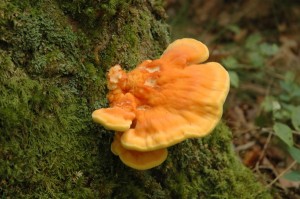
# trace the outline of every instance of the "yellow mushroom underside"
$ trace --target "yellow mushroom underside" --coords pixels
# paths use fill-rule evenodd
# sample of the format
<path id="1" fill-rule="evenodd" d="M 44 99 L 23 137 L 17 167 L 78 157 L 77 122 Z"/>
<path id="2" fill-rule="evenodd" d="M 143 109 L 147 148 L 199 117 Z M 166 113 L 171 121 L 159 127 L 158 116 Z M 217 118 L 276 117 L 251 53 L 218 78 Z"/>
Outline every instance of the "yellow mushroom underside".
<path id="1" fill-rule="evenodd" d="M 121 145 L 120 138 L 123 134 L 119 132 L 117 132 L 114 137 L 114 140 L 111 146 L 111 150 L 115 155 L 119 156 L 122 162 L 126 165 L 132 168 L 139 170 L 146 170 L 157 166 L 164 162 L 167 157 L 168 152 L 166 148 L 153 151 L 142 152 L 138 151 L 129 150 L 125 148 Z"/>

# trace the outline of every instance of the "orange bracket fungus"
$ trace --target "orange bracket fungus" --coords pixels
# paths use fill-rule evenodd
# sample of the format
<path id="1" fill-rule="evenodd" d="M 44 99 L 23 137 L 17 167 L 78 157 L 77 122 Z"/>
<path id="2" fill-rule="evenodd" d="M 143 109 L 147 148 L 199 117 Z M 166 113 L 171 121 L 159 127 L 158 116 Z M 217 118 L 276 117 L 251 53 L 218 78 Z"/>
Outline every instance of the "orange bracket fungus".
<path id="1" fill-rule="evenodd" d="M 114 154 L 119 156 L 123 163 L 130 167 L 140 170 L 145 170 L 159 165 L 163 162 L 164 162 L 167 157 L 167 153 L 168 153 L 166 148 L 158 149 L 158 150 L 142 152 L 140 151 L 129 150 L 123 147 L 120 140 L 122 136 L 123 132 L 117 132 L 114 137 L 114 141 L 111 145 L 111 150 Z"/>
<path id="2" fill-rule="evenodd" d="M 143 62 L 134 69 L 127 73 L 118 65 L 113 66 L 109 71 L 107 76 L 109 93 L 108 94 L 108 99 L 110 103 L 110 108 L 103 108 L 94 111 L 92 115 L 93 120 L 108 129 L 117 131 L 111 149 L 114 154 L 119 156 L 122 161 L 127 165 L 133 168 L 141 170 L 149 169 L 162 163 L 167 157 L 167 147 L 174 145 L 188 138 L 193 138 L 202 137 L 210 133 L 218 123 L 222 115 L 223 105 L 229 90 L 229 76 L 226 70 L 218 63 L 214 62 L 202 63 L 208 59 L 209 53 L 208 48 L 202 43 L 193 39 L 185 38 L 177 40 L 170 44 L 159 59 L 153 60 L 147 60 Z"/>

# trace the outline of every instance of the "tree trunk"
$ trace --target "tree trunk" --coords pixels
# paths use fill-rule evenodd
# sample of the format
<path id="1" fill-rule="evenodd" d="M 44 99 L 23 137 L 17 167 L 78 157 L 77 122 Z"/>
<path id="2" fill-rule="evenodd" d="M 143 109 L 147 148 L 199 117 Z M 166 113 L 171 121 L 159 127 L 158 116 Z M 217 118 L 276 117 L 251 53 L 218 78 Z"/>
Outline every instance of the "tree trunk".
<path id="1" fill-rule="evenodd" d="M 271 198 L 268 192 L 254 177 L 250 171 L 243 167 L 232 151 L 230 132 L 222 122 L 209 137 L 189 140 L 169 148 L 169 157 L 161 166 L 145 171 L 136 171 L 124 165 L 110 150 L 113 133 L 92 122 L 91 117 L 92 110 L 107 106 L 105 73 L 111 65 L 120 64 L 128 70 L 143 60 L 157 58 L 169 43 L 168 28 L 164 21 L 165 14 L 160 1 L 146 0 L 119 1 L 113 0 L 43 0 L 1 0 L 0 5 L 0 197 L 5 198 L 173 198 Z"/>

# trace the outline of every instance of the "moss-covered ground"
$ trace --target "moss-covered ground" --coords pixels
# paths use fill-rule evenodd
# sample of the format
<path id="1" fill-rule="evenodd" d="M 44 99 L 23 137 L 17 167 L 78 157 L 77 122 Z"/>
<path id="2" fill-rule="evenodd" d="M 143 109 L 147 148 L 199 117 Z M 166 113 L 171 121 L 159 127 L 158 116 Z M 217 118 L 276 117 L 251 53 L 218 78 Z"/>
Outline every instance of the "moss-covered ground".
<path id="1" fill-rule="evenodd" d="M 138 0 L 124 1 L 108 0 L 104 1 L 70 0 L 39 0 L 2 0 L 0 4 L 0 198 L 7 198 L 165 198 L 271 198 L 261 184 L 257 183 L 253 175 L 239 163 L 232 152 L 230 131 L 222 124 L 207 138 L 190 140 L 170 148 L 168 160 L 162 165 L 149 171 L 136 171 L 123 165 L 119 159 L 110 152 L 110 144 L 114 134 L 91 122 L 91 113 L 94 109 L 107 106 L 105 80 L 105 73 L 111 65 L 120 64 L 129 70 L 142 60 L 157 57 L 168 44 L 168 28 L 164 22 L 164 13 L 160 2 Z"/>

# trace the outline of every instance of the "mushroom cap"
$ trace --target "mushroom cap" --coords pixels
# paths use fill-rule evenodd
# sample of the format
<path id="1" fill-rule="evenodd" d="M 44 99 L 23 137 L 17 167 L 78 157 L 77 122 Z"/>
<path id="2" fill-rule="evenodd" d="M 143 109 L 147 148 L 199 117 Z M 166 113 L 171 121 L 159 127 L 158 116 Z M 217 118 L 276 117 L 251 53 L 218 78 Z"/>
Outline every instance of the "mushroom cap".
<path id="1" fill-rule="evenodd" d="M 136 116 L 133 112 L 130 112 L 118 107 L 115 107 L 111 108 L 105 108 L 96 110 L 92 113 L 92 117 L 93 121 L 102 125 L 107 129 L 112 130 L 120 131 L 124 131 L 129 129 L 132 123 L 132 119 Z"/>
<path id="2" fill-rule="evenodd" d="M 152 81 L 156 84 L 152 86 L 142 86 L 137 90 L 144 90 L 136 92 L 132 90 L 133 95 L 138 96 L 143 93 L 143 100 L 140 97 L 142 104 L 136 108 L 135 126 L 125 131 L 121 138 L 122 146 L 128 149 L 139 151 L 144 151 L 155 150 L 168 147 L 180 142 L 188 138 L 202 137 L 210 133 L 218 123 L 222 115 L 223 109 L 223 105 L 229 90 L 229 76 L 226 70 L 220 64 L 213 62 L 196 65 L 195 64 L 189 65 L 181 64 L 182 60 L 176 58 L 179 62 L 170 62 L 166 63 L 159 61 L 154 61 L 144 67 L 153 68 L 153 64 L 159 64 L 160 71 L 156 71 L 160 74 Z"/>
<path id="3" fill-rule="evenodd" d="M 202 43 L 193 39 L 181 39 L 175 41 L 167 48 L 159 59 L 153 61 L 149 60 L 144 61 L 133 70 L 127 73 L 124 72 L 118 64 L 109 70 L 108 79 L 109 92 L 108 97 L 112 108 L 96 110 L 93 114 L 93 120 L 110 129 L 124 132 L 120 137 L 120 148 L 125 150 L 127 155 L 120 155 L 121 159 L 125 157 L 132 160 L 140 154 L 139 152 L 152 152 L 171 146 L 188 138 L 201 137 L 210 133 L 218 123 L 222 115 L 223 109 L 223 105 L 229 90 L 229 76 L 227 72 L 219 63 L 213 62 L 197 64 L 204 61 L 208 58 L 208 48 Z M 111 151 L 117 151 L 115 148 Z M 144 155 L 140 157 L 149 157 Z"/>
<path id="4" fill-rule="evenodd" d="M 129 150 L 125 148 L 121 145 L 120 139 L 122 135 L 122 133 L 120 132 L 116 132 L 113 143 L 111 145 L 111 150 L 115 155 L 119 156 L 119 157 L 124 164 L 132 168 L 139 170 L 145 170 L 150 169 L 159 165 L 166 160 L 168 153 L 166 148 L 153 151 L 141 152 L 139 151 Z"/>
<path id="5" fill-rule="evenodd" d="M 188 64 L 195 64 L 203 62 L 207 60 L 209 56 L 209 51 L 206 45 L 205 45 L 201 42 L 194 39 L 188 38 L 182 38 L 184 39 L 179 39 L 170 44 L 164 52 L 161 58 L 167 60 L 173 59 L 177 57 L 185 57 L 186 60 Z"/>

